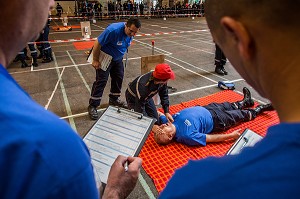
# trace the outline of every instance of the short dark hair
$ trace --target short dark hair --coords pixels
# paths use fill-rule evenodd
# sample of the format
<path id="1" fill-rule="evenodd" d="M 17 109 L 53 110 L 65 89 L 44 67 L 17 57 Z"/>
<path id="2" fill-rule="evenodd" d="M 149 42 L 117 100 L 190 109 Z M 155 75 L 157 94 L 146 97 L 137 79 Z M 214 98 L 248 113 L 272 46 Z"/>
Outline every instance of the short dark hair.
<path id="1" fill-rule="evenodd" d="M 136 28 L 140 28 L 141 27 L 141 23 L 139 19 L 135 17 L 130 17 L 127 21 L 126 26 L 129 27 L 133 24 L 133 26 L 134 24 Z"/>

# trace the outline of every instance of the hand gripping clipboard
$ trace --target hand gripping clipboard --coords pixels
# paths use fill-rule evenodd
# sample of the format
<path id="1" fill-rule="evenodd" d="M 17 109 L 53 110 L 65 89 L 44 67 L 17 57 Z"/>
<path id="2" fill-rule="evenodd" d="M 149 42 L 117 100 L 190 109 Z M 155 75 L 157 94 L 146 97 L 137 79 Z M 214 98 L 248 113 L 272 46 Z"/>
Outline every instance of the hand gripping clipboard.
<path id="1" fill-rule="evenodd" d="M 103 183 L 106 184 L 108 176 L 111 166 L 117 157 L 118 155 L 129 156 L 138 156 L 156 120 L 152 118 L 144 116 L 140 113 L 138 113 L 125 109 L 112 106 L 109 106 L 91 128 L 83 139 L 90 151 L 95 176 L 97 184 Z"/>
<path id="2" fill-rule="evenodd" d="M 112 56 L 100 50 L 99 60 L 100 64 L 100 68 L 104 71 L 106 71 L 110 64 L 112 60 Z M 89 56 L 87 58 L 87 62 L 92 64 L 93 60 L 93 47 L 90 51 Z"/>
<path id="3" fill-rule="evenodd" d="M 240 153 L 243 149 L 243 148 L 247 147 L 251 147 L 253 146 L 262 139 L 264 138 L 255 132 L 247 128 L 244 131 L 241 135 L 236 141 L 233 145 L 228 151 L 226 154 L 227 155 L 235 155 Z"/>

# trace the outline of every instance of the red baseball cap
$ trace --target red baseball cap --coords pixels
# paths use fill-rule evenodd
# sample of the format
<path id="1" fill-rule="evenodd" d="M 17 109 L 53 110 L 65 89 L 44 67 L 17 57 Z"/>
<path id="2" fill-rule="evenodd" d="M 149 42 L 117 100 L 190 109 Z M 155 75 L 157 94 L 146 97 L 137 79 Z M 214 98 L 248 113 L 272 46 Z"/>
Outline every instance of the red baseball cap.
<path id="1" fill-rule="evenodd" d="M 168 64 L 163 63 L 161 64 L 156 65 L 155 69 L 153 73 L 153 77 L 156 77 L 154 78 L 162 80 L 173 79 L 171 80 L 175 79 L 175 75 L 171 68 Z"/>

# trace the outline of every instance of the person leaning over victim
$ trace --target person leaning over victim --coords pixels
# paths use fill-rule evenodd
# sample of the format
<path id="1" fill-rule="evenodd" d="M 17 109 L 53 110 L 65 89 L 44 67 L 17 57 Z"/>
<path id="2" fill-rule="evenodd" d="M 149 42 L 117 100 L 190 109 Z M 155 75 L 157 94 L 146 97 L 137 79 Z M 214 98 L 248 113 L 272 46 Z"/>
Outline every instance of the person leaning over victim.
<path id="1" fill-rule="evenodd" d="M 205 16 L 214 41 L 218 44 L 236 70 L 261 96 L 270 100 L 278 115 L 280 123 L 269 127 L 266 136 L 253 147 L 245 148 L 240 154 L 221 157 L 211 157 L 196 161 L 190 161 L 183 167 L 175 171 L 159 198 L 196 198 L 215 199 L 266 198 L 279 199 L 286 198 L 293 199 L 299 198 L 300 192 L 300 105 L 299 101 L 300 97 L 300 55 L 300 28 L 299 24 L 300 14 L 300 0 L 205 0 Z"/>
<path id="2" fill-rule="evenodd" d="M 6 68 L 20 50 L 30 41 L 35 40 L 39 33 L 43 29 L 48 17 L 48 11 L 52 9 L 55 4 L 54 0 L 12 0 L 8 1 L 0 1 L 0 105 L 0 199 L 47 199 L 51 198 L 74 199 L 122 198 L 126 198 L 134 188 L 137 181 L 142 161 L 140 158 L 119 156 L 112 165 L 108 178 L 107 184 L 103 195 L 100 196 L 95 180 L 91 158 L 87 147 L 80 136 L 72 129 L 68 123 L 60 119 L 55 115 L 34 101 L 18 84 L 8 72 Z M 124 167 L 126 160 L 128 163 L 128 171 L 125 173 Z M 17 14 L 12 14 L 12 7 Z"/>
<path id="3" fill-rule="evenodd" d="M 224 131 L 242 122 L 250 121 L 256 118 L 260 114 L 264 112 L 273 110 L 272 104 L 260 105 L 253 109 L 244 109 L 254 105 L 254 101 L 252 100 L 250 91 L 245 87 L 243 88 L 244 100 L 232 103 L 227 102 L 221 103 L 212 103 L 205 106 L 197 106 L 186 108 L 173 115 L 174 121 L 173 123 L 169 122 L 159 125 L 154 125 L 152 130 L 154 133 L 154 138 L 157 143 L 163 145 L 171 143 L 174 139 L 177 142 L 185 144 L 189 146 L 204 146 L 209 142 L 218 142 L 230 139 L 237 139 L 240 135 L 239 130 L 233 132 L 228 134 L 210 134 L 213 132 Z"/>
<path id="4" fill-rule="evenodd" d="M 120 100 L 121 90 L 124 76 L 124 72 L 123 57 L 131 43 L 135 34 L 139 31 L 141 27 L 141 21 L 137 18 L 129 18 L 126 23 L 122 22 L 110 24 L 101 34 L 97 39 L 94 44 L 92 52 L 93 58 L 92 65 L 96 70 L 96 79 L 93 84 L 89 101 L 88 111 L 90 118 L 94 120 L 98 119 L 98 115 L 97 108 L 100 104 L 103 93 L 108 80 L 109 74 L 111 78 L 111 85 L 109 97 L 109 105 L 119 106 L 122 107 L 127 108 L 126 103 Z M 100 50 L 102 55 L 106 54 L 106 59 L 99 60 Z M 108 57 L 112 58 L 109 65 Z"/>
<path id="5" fill-rule="evenodd" d="M 175 75 L 170 66 L 167 63 L 157 64 L 154 70 L 142 75 L 138 77 L 129 84 L 127 89 L 125 93 L 128 106 L 128 108 L 147 116 L 154 118 L 159 122 L 158 113 L 154 101 L 152 97 L 158 93 L 161 101 L 162 107 L 166 116 L 169 121 L 173 122 L 173 118 L 169 112 L 169 100 L 167 83 L 169 79 L 175 79 Z"/>

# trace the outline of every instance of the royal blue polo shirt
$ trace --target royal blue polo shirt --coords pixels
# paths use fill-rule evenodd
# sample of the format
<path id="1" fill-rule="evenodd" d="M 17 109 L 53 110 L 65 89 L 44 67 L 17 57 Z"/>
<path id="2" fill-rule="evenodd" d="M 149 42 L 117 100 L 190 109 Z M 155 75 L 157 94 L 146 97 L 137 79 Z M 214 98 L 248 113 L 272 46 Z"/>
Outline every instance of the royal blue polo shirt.
<path id="1" fill-rule="evenodd" d="M 213 119 L 211 114 L 208 110 L 203 107 L 199 106 L 195 106 L 193 107 L 187 108 L 173 115 L 174 122 L 172 123 L 174 124 L 176 128 L 175 141 L 191 146 L 197 146 L 201 145 L 205 146 L 206 144 L 206 134 L 210 133 L 212 131 L 213 127 Z"/>
<path id="2" fill-rule="evenodd" d="M 120 22 L 118 23 L 113 23 L 108 26 L 102 33 L 98 38 L 98 41 L 101 46 L 101 50 L 106 53 L 112 56 L 114 61 L 121 60 L 126 52 L 128 47 L 129 47 L 133 38 L 134 37 L 130 37 L 125 34 L 125 24 L 124 22 Z"/>
<path id="3" fill-rule="evenodd" d="M 60 198 L 80 199 L 85 198 L 94 199 L 99 198 L 99 196 L 94 177 L 90 156 L 87 148 L 80 137 L 75 133 L 65 121 L 60 119 L 55 115 L 48 111 L 31 99 L 27 93 L 19 86 L 7 72 L 5 68 L 0 63 L 0 168 L 0 199 L 14 199 L 21 198 L 25 199 Z"/>

